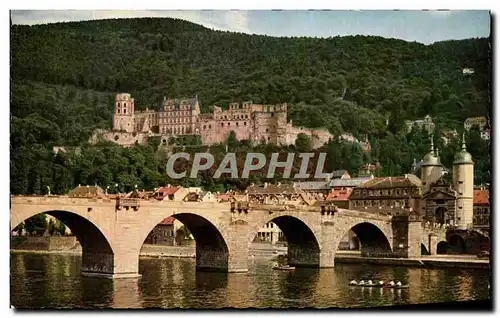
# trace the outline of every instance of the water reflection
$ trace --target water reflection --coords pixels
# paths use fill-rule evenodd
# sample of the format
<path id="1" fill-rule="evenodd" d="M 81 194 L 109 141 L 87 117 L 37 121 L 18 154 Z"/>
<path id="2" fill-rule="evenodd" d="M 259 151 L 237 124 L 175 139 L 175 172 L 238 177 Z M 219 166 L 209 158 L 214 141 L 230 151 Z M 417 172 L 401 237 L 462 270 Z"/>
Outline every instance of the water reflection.
<path id="1" fill-rule="evenodd" d="M 335 268 L 325 269 L 299 268 L 292 272 L 272 270 L 271 262 L 257 259 L 252 263 L 248 273 L 230 273 L 195 272 L 195 259 L 140 259 L 141 278 L 111 280 L 80 276 L 80 256 L 21 254 L 11 254 L 11 304 L 17 308 L 177 308 L 243 308 L 364 307 L 480 299 L 488 299 L 489 270 L 431 269 L 344 264 L 337 264 Z M 351 287 L 347 285 L 351 279 L 378 280 L 399 280 L 410 287 L 402 290 L 360 287 Z"/>
<path id="2" fill-rule="evenodd" d="M 134 308 L 142 308 L 142 302 L 139 285 L 139 278 L 131 278 L 129 279 L 119 279 L 113 280 L 112 307 L 115 308 L 129 309 Z"/>

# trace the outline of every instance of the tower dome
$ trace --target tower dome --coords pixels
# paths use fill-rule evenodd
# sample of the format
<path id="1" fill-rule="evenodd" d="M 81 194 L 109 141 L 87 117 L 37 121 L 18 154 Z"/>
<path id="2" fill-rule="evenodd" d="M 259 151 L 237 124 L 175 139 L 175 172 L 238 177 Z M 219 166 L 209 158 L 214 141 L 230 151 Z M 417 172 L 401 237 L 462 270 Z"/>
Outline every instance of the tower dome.
<path id="1" fill-rule="evenodd" d="M 461 151 L 457 152 L 455 155 L 453 165 L 466 164 L 473 164 L 472 158 L 471 154 L 467 152 L 466 148 L 465 139 L 465 134 L 463 134 L 462 144 L 462 148 Z"/>
<path id="2" fill-rule="evenodd" d="M 422 161 L 421 166 L 441 166 L 441 162 L 439 156 L 434 150 L 433 138 L 431 136 L 431 141 L 430 152 L 424 156 L 423 160 Z"/>

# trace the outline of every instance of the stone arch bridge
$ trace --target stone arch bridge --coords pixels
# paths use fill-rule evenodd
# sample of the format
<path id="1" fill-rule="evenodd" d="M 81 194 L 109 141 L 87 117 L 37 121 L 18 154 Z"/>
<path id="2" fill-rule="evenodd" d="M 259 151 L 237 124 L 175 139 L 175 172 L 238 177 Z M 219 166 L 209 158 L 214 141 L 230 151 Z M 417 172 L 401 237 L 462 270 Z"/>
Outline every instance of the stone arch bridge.
<path id="1" fill-rule="evenodd" d="M 341 239 L 351 228 L 361 241 L 361 253 L 365 256 L 400 257 L 420 257 L 422 230 L 420 218 L 411 216 L 387 216 L 333 207 L 266 205 L 254 206 L 248 203 L 216 203 L 182 202 L 130 199 L 104 199 L 72 198 L 64 196 L 11 196 L 11 209 L 10 226 L 11 230 L 27 219 L 39 213 L 45 213 L 53 216 L 68 226 L 77 237 L 82 247 L 82 274 L 115 278 L 124 277 L 134 277 L 138 275 L 140 249 L 151 230 L 166 217 L 173 216 L 188 228 L 196 240 L 196 270 L 210 270 L 230 272 L 244 272 L 248 270 L 248 257 L 249 247 L 258 230 L 271 220 L 280 227 L 288 242 L 288 262 L 294 266 L 334 267 L 334 258 Z"/>

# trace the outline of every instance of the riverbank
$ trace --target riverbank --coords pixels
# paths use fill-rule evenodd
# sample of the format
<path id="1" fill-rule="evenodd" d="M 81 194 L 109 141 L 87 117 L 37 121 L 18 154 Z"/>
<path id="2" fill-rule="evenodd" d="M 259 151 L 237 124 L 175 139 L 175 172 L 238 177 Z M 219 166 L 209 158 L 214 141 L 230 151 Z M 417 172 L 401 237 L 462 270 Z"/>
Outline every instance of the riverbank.
<path id="1" fill-rule="evenodd" d="M 428 267 L 449 268 L 490 268 L 489 259 L 479 259 L 473 255 L 446 255 L 424 256 L 413 259 L 389 258 L 361 257 L 360 252 L 350 251 L 338 251 L 335 258 L 335 263 L 374 264 L 372 265 L 395 266 Z M 144 244 L 140 253 L 140 258 L 195 258 L 196 254 L 195 246 L 168 246 L 152 245 Z M 287 251 L 286 247 L 273 245 L 262 243 L 253 243 L 249 251 L 249 259 L 256 258 L 274 260 L 280 255 L 286 255 Z M 68 250 L 60 250 L 48 251 L 11 249 L 11 253 L 49 254 L 70 255 L 81 255 L 81 248 L 79 245 L 77 248 Z"/>
<path id="2" fill-rule="evenodd" d="M 479 259 L 475 256 L 463 255 L 449 255 L 427 256 L 423 256 L 419 258 L 410 258 L 406 259 L 396 258 L 386 258 L 366 257 L 362 257 L 351 252 L 342 252 L 337 252 L 335 259 L 335 263 L 370 264 L 376 265 L 395 266 L 428 267 L 429 268 L 481 268 L 485 269 L 490 268 L 489 259 Z"/>

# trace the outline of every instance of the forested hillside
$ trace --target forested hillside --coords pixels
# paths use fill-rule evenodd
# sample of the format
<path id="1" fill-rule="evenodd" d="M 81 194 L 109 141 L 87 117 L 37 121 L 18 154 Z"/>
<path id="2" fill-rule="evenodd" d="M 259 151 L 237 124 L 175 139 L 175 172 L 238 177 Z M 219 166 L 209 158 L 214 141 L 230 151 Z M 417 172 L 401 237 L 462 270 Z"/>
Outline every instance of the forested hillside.
<path id="1" fill-rule="evenodd" d="M 429 137 L 419 131 L 409 135 L 402 134 L 404 120 L 421 118 L 429 113 L 437 123 L 436 135 L 441 128 L 456 128 L 461 134 L 466 117 L 488 115 L 491 103 L 489 88 L 491 69 L 489 38 L 442 42 L 428 45 L 378 37 L 354 36 L 323 39 L 307 38 L 280 38 L 215 31 L 185 21 L 170 19 L 128 19 L 54 24 L 37 26 L 11 26 L 11 191 L 15 193 L 45 193 L 45 186 L 58 187 L 59 174 L 64 174 L 65 186 L 60 192 L 79 183 L 94 183 L 121 182 L 130 186 L 137 183 L 147 188 L 167 181 L 162 169 L 151 166 L 148 150 L 157 157 L 155 146 L 133 149 L 118 149 L 114 146 L 85 147 L 81 155 L 70 160 L 52 156 L 52 145 L 83 145 L 95 128 L 111 128 L 113 111 L 113 96 L 118 92 L 129 92 L 136 98 L 136 109 L 158 106 L 164 96 L 181 97 L 198 95 L 203 111 L 209 111 L 214 103 L 225 108 L 229 102 L 251 100 L 258 103 L 288 102 L 289 118 L 297 125 L 328 128 L 334 134 L 348 132 L 356 136 L 367 135 L 372 143 L 372 154 L 363 154 L 357 146 L 334 143 L 327 146 L 331 154 L 330 168 L 347 168 L 354 174 L 361 163 L 380 161 L 384 175 L 408 173 L 414 157 L 418 160 L 428 151 Z M 489 145 L 473 133 L 469 140 L 477 140 L 470 150 L 476 162 L 476 182 L 489 182 Z M 131 153 L 138 152 L 143 156 L 124 175 L 111 166 Z M 437 140 L 445 165 L 450 166 L 457 142 L 445 147 Z M 97 168 L 101 163 L 110 166 L 109 176 L 102 180 L 99 173 L 81 170 Z M 473 68 L 475 73 L 469 76 L 462 74 L 462 68 Z M 215 180 L 201 180 L 202 184 L 214 184 Z M 88 154 L 99 151 L 97 156 Z"/>

